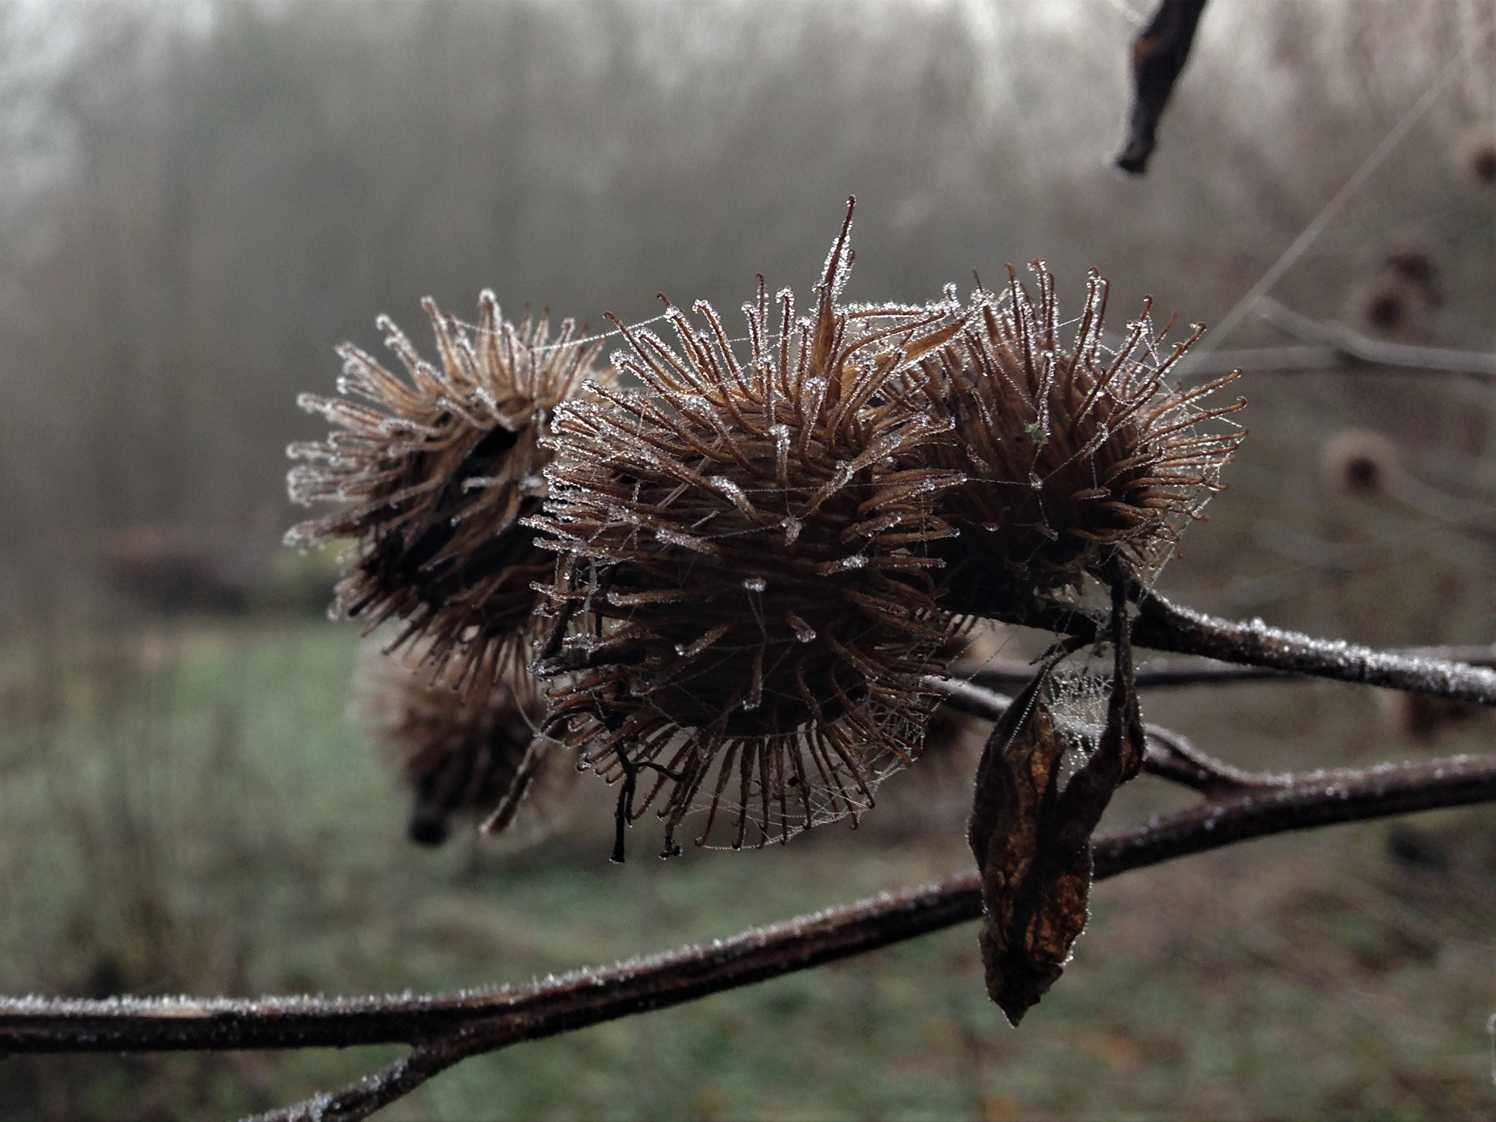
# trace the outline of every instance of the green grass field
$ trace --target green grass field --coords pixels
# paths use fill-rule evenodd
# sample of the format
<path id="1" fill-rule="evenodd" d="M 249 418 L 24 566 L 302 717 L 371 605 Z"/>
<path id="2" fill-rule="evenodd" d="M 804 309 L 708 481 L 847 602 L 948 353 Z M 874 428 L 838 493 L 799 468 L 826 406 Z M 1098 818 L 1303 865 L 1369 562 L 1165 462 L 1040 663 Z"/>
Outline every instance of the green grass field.
<path id="1" fill-rule="evenodd" d="M 609 865 L 608 794 L 587 776 L 571 829 L 525 852 L 498 853 L 462 838 L 433 853 L 403 840 L 405 801 L 345 718 L 356 643 L 349 628 L 299 624 L 160 627 L 148 634 L 17 646 L 0 656 L 0 983 L 8 993 L 366 993 L 511 983 L 736 931 L 965 868 L 960 774 L 945 783 L 896 776 L 861 831 L 833 826 L 766 853 L 695 853 L 661 863 L 642 825 L 628 865 Z M 1487 1019 L 1496 1009 L 1496 817 L 1488 808 L 1281 837 L 1140 872 L 1097 887 L 1090 926 L 1064 979 L 1015 1031 L 984 995 L 974 925 L 724 996 L 471 1060 L 382 1114 L 389 1119 L 1296 1117 L 1496 1117 Z M 6 1059 L 0 1066 L 0 1118 L 204 1118 L 265 1109 L 350 1080 L 400 1054 L 394 1047 L 284 1054 Z M 1187 694 L 1144 704 L 1241 764 L 1309 766 L 1409 754 L 1376 732 L 1374 706 L 1336 686 L 1246 688 L 1218 699 L 1208 714 Z M 1112 811 L 1114 825 L 1181 801 L 1141 780 Z M 1438 746 L 1439 752 L 1478 748 L 1480 726 Z"/>

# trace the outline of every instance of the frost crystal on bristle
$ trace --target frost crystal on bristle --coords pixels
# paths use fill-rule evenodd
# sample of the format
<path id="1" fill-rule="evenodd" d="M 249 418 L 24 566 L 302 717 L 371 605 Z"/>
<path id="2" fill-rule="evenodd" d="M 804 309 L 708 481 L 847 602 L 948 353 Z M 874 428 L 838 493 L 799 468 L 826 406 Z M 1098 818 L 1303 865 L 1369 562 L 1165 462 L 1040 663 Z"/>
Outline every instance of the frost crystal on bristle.
<path id="1" fill-rule="evenodd" d="M 487 689 L 520 654 L 536 600 L 531 585 L 551 575 L 551 556 L 535 548 L 518 521 L 540 508 L 537 484 L 551 453 L 541 445 L 553 410 L 585 377 L 606 377 L 592 366 L 599 347 L 579 342 L 573 321 L 565 320 L 553 342 L 547 317 L 515 326 L 504 320 L 491 292 L 482 293 L 476 335 L 425 300 L 440 358 L 439 366 L 424 361 L 407 338 L 385 316 L 378 319 L 387 345 L 405 367 L 403 379 L 351 343 L 338 348 L 344 364 L 337 398 L 301 395 L 302 408 L 324 415 L 337 427 L 325 442 L 294 444 L 289 453 L 305 462 L 290 470 L 288 485 L 293 501 L 342 503 L 343 509 L 292 528 L 286 541 L 303 549 L 336 541 L 351 542 L 350 561 L 333 607 L 334 614 L 366 621 L 365 634 L 392 618 L 404 622 L 391 647 L 407 647 L 422 639 L 417 662 L 463 688 Z"/>
<path id="2" fill-rule="evenodd" d="M 953 337 L 905 369 L 902 381 L 918 407 L 951 423 L 955 439 L 921 446 L 900 463 L 962 472 L 966 480 L 944 493 L 940 509 L 962 532 L 939 550 L 951 565 L 943 580 L 955 601 L 1023 596 L 1079 586 L 1084 576 L 1118 556 L 1142 579 L 1152 579 L 1171 551 L 1184 525 L 1197 518 L 1244 434 L 1235 425 L 1206 425 L 1238 410 L 1244 400 L 1207 408 L 1202 399 L 1233 380 L 1235 375 L 1183 390 L 1166 381 L 1173 367 L 1204 331 L 1200 328 L 1165 352 L 1145 310 L 1116 352 L 1108 352 L 1100 345 L 1108 284 L 1093 271 L 1074 344 L 1063 345 L 1053 276 L 1036 262 L 1037 295 L 1032 297 L 1012 272 L 1005 293 L 976 292 Z"/>
<path id="3" fill-rule="evenodd" d="M 775 334 L 765 285 L 747 306 L 749 354 L 740 358 L 715 310 L 698 302 L 699 324 L 672 313 L 676 343 L 618 324 L 629 345 L 614 361 L 643 386 L 639 391 L 600 389 L 598 408 L 563 405 L 556 412 L 545 512 L 529 522 L 561 556 L 544 611 L 550 620 L 537 670 L 549 683 L 547 729 L 580 752 L 580 762 L 619 786 L 619 855 L 623 824 L 653 811 L 664 822 L 667 854 L 687 819 L 697 844 L 756 846 L 867 809 L 882 778 L 917 759 L 932 701 L 919 684 L 948 628 L 935 600 L 929 546 L 952 533 L 933 505 L 960 472 L 896 462 L 949 430 L 949 422 L 899 407 L 884 396 L 900 364 L 945 312 L 890 305 L 847 310 L 835 302 L 850 263 L 845 226 L 828 259 L 810 316 L 798 318 L 790 294 L 780 294 Z"/>

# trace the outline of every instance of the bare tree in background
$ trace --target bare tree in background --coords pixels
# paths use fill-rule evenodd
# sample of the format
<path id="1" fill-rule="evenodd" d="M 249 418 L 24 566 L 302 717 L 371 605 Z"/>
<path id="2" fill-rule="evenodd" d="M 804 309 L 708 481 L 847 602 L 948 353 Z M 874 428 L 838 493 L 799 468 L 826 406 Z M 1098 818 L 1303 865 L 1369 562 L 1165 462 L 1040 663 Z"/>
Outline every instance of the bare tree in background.
<path id="1" fill-rule="evenodd" d="M 745 272 L 785 273 L 823 233 L 789 200 L 838 194 L 860 181 L 873 228 L 853 293 L 926 300 L 961 266 L 1045 254 L 1073 275 L 1091 259 L 1124 277 L 1118 296 L 1197 291 L 1201 318 L 1235 316 L 1230 355 L 1197 354 L 1196 378 L 1216 359 L 1262 358 L 1247 449 L 1180 575 L 1189 600 L 1223 613 L 1202 616 L 1111 569 L 1096 573 L 1116 595 L 1086 602 L 962 603 L 1078 647 L 1111 642 L 1113 682 L 1126 682 L 1128 644 L 1234 662 L 1177 666 L 1219 688 L 1246 675 L 1313 676 L 1377 685 L 1434 701 L 1490 705 L 1489 650 L 1403 651 L 1413 644 L 1489 641 L 1492 413 L 1488 391 L 1491 198 L 1459 177 L 1453 151 L 1484 95 L 1473 66 L 1493 34 L 1476 4 L 1417 7 L 1392 37 L 1351 6 L 1286 5 L 1266 21 L 1215 0 L 1226 35 L 1249 27 L 1237 53 L 1213 50 L 1206 22 L 1194 67 L 1216 64 L 1222 91 L 1180 99 L 1143 198 L 1082 169 L 1103 165 L 1122 108 L 1124 23 L 1100 39 L 1076 39 L 1014 9 L 899 9 L 883 23 L 834 7 L 771 26 L 747 6 L 393 7 L 355 25 L 333 9 L 214 8 L 207 22 L 120 9 L 78 31 L 70 66 L 26 81 L 65 127 L 67 175 L 23 205 L 38 239 L 9 267 L 0 330 L 24 370 L 3 430 L 12 462 L 50 464 L 4 501 L 25 512 L 39 541 L 154 523 L 276 524 L 280 467 L 293 389 L 331 386 L 330 340 L 365 338 L 371 308 L 405 309 L 432 290 L 444 308 L 465 308 L 484 284 L 516 311 L 527 299 L 569 314 L 612 306 L 634 332 L 660 286 L 736 306 Z M 10 1051 L 305 1047 L 402 1041 L 413 1053 L 370 1080 L 284 1111 L 283 1117 L 361 1117 L 468 1056 L 815 965 L 980 916 L 983 885 L 967 875 L 696 949 L 479 997 L 90 1004 L 11 1001 L 0 1007 L 0 1039 Z M 1203 802 L 1166 820 L 1094 839 L 1087 859 L 1098 878 L 1258 835 L 1492 799 L 1496 784 L 1488 757 L 1279 776 L 1225 764 L 1164 726 L 1133 727 L 1131 690 L 1115 686 L 1108 735 L 1149 773 L 1201 793 Z M 1024 724 L 1043 682 L 994 682 L 958 666 L 926 683 L 948 706 L 994 725 L 992 757 L 1019 745 L 1052 758 L 1063 723 Z M 1429 336 L 1409 352 L 1355 316 L 1355 283 L 1423 252 L 1441 278 Z M 1397 190 L 1347 196 L 1338 235 L 1289 260 L 1364 158 L 1426 100 L 1426 115 L 1384 166 L 1393 182 L 1422 184 L 1418 221 L 1408 221 Z M 993 68 L 980 50 L 1018 34 L 1117 76 L 1056 97 L 1044 62 Z M 1384 475 L 1376 488 L 1337 465 L 1329 488 L 1295 462 L 1341 464 L 1344 449 L 1319 448 L 1329 425 L 1388 433 L 1403 459 L 1361 459 Z M 1264 149 L 1275 106 L 1316 102 L 1372 107 L 1340 133 L 1341 150 L 1308 132 Z M 1280 265 L 1285 314 L 1231 302 Z M 1320 643 L 1251 619 L 1259 614 L 1390 650 Z M 674 782 L 681 773 L 663 756 L 635 775 L 622 782 Z M 1313 348 L 1320 364 L 1291 375 L 1281 347 Z M 1239 92 L 1264 90 L 1261 113 L 1240 113 Z M 1387 65 L 1318 65 L 1333 51 Z M 987 686 L 1019 689 L 1018 710 Z M 1064 959 L 1063 939 L 1033 957 Z M 1061 883 L 1089 881 L 1067 865 Z"/>

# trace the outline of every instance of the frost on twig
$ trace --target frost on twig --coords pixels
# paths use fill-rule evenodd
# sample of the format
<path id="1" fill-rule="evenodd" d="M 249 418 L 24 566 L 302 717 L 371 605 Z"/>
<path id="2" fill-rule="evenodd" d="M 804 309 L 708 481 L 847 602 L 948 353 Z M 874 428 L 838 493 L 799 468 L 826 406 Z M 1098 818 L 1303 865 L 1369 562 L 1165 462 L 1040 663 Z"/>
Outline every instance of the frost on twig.
<path id="1" fill-rule="evenodd" d="M 464 1057 L 679 1003 L 844 958 L 978 918 L 981 913 L 980 878 L 973 872 L 756 930 L 703 947 L 686 947 L 638 961 L 547 980 L 529 987 L 454 994 L 411 994 L 377 998 L 264 998 L 253 1001 L 203 998 L 78 1000 L 0 997 L 0 1053 L 52 1053 L 319 1047 L 463 1039 L 470 1044 L 439 1064 L 426 1048 L 380 1073 L 386 1080 L 369 1079 L 316 1098 L 324 1118 L 361 1118 L 393 1099 L 374 1095 L 372 1087 L 404 1093 Z M 1496 754 L 1290 776 L 1280 790 L 1247 792 L 1214 801 L 1093 841 L 1094 880 L 1185 856 L 1268 835 L 1431 809 L 1496 801 Z M 300 1105 L 269 1117 L 314 1117 L 313 1100 Z"/>
<path id="2" fill-rule="evenodd" d="M 1393 689 L 1485 705 L 1496 705 L 1496 670 L 1412 652 L 1384 651 L 1342 641 L 1320 639 L 1269 625 L 1262 620 L 1232 621 L 1179 606 L 1151 590 L 1135 585 L 1130 592 L 1139 606 L 1131 637 L 1136 646 L 1181 654 L 1196 655 L 1244 666 Z M 1105 621 L 1072 604 L 1039 600 L 1021 604 L 997 602 L 983 596 L 981 589 L 963 589 L 964 597 L 946 601 L 951 609 L 1008 623 L 1030 626 L 1092 642 L 1105 636 Z"/>

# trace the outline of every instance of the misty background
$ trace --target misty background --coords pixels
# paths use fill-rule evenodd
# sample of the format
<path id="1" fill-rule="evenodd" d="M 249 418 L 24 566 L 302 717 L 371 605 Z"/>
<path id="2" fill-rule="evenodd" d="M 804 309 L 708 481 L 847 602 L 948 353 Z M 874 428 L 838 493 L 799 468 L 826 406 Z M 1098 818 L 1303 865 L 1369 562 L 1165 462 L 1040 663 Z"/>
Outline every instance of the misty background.
<path id="1" fill-rule="evenodd" d="M 1495 103 L 1489 7 L 1475 2 L 1212 3 L 1147 177 L 1131 179 L 1112 169 L 1131 86 L 1126 64 L 1141 0 L 778 3 L 557 2 L 539 3 L 353 3 L 7 4 L 0 7 L 0 510 L 7 615 L 42 602 L 99 610 L 92 563 L 123 530 L 205 541 L 261 566 L 294 513 L 284 501 L 284 445 L 320 432 L 293 404 L 298 391 L 329 392 L 338 371 L 332 347 L 347 338 L 379 353 L 374 315 L 387 312 L 423 346 L 422 295 L 470 321 L 483 286 L 514 316 L 526 305 L 601 326 L 607 310 L 631 322 L 657 314 L 656 293 L 712 300 L 732 322 L 757 273 L 804 290 L 814 278 L 850 193 L 859 196 L 853 299 L 921 301 L 1041 257 L 1060 275 L 1061 299 L 1077 307 L 1090 266 L 1114 281 L 1113 326 L 1135 313 L 1144 292 L 1186 322 L 1219 322 L 1430 87 L 1455 71 L 1410 133 L 1273 291 L 1312 317 L 1332 317 L 1389 244 L 1418 243 L 1436 255 L 1446 299 L 1436 327 L 1440 345 L 1490 348 L 1493 269 L 1490 192 L 1471 189 L 1457 166 L 1460 136 L 1490 123 Z M 1270 411 L 1318 411 L 1320 394 L 1290 381 L 1250 384 L 1249 457 L 1272 442 Z M 1223 344 L 1235 349 L 1271 337 L 1249 317 Z"/>
<path id="2" fill-rule="evenodd" d="M 1496 7 L 1484 0 L 1210 0 L 1146 177 L 1114 170 L 1131 92 L 1130 49 L 1153 0 L 636 0 L 88 3 L 0 0 L 0 889 L 0 992 L 69 995 L 428 991 L 512 982 L 713 937 L 970 867 L 963 830 L 982 727 L 945 719 L 920 765 L 889 782 L 857 833 L 835 825 L 763 852 L 608 865 L 611 792 L 582 777 L 569 829 L 519 854 L 466 834 L 434 852 L 404 840 L 408 798 L 347 715 L 358 628 L 325 621 L 336 560 L 284 550 L 286 445 L 326 435 L 296 395 L 333 393 L 344 339 L 386 358 L 374 317 L 387 312 L 426 356 L 434 353 L 421 297 L 471 323 L 483 287 L 517 320 L 526 306 L 607 329 L 607 311 L 633 323 L 706 297 L 734 329 L 757 273 L 805 298 L 855 194 L 853 300 L 924 302 L 1042 258 L 1057 275 L 1062 315 L 1080 310 L 1090 267 L 1113 282 L 1108 324 L 1119 333 L 1151 293 L 1157 321 L 1216 324 L 1199 361 L 1298 343 L 1256 314 L 1255 289 L 1313 320 L 1417 347 L 1496 353 Z M 1488 1017 L 1496 1010 L 1496 830 L 1488 807 L 1258 841 L 1098 885 L 1090 928 L 1043 1008 L 1012 1033 L 985 996 L 971 927 L 691 1005 L 488 1056 L 441 1076 L 384 1118 L 1470 1116 L 1490 1112 Z M 1491 378 L 1349 361 L 1330 369 L 1254 368 L 1236 383 L 1250 436 L 1161 585 L 1188 606 L 1378 645 L 1492 642 L 1496 629 L 1496 383 Z M 1146 696 L 1146 715 L 1240 767 L 1289 770 L 1490 749 L 1491 716 L 1328 683 L 1280 681 Z M 0 1064 L 0 1115 L 22 1119 L 225 1116 L 270 1108 L 360 1076 L 396 1053 L 354 1049 L 321 1053 L 11 1058 Z M 1189 796 L 1140 781 L 1121 793 L 1103 830 L 1185 805 Z M 989 649 L 1004 658 L 1033 655 L 1046 637 L 995 632 Z"/>

